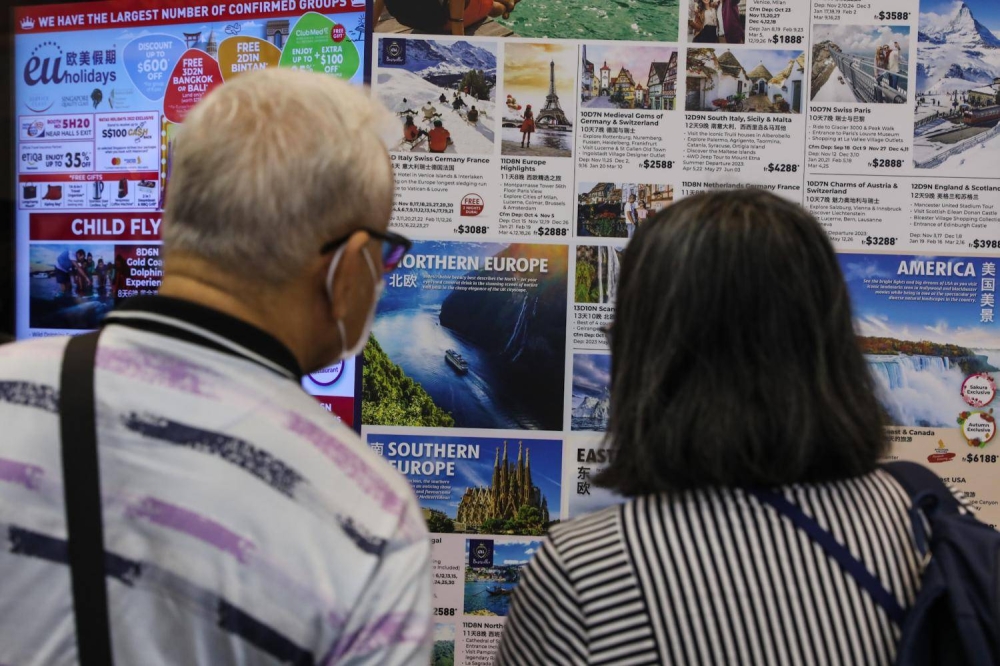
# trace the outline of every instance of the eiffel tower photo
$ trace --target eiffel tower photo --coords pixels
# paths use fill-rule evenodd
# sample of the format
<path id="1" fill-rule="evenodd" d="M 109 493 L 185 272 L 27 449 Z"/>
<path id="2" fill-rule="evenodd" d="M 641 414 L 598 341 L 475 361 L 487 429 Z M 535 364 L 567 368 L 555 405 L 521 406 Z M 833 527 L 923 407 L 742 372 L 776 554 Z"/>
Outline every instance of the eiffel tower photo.
<path id="1" fill-rule="evenodd" d="M 545 107 L 537 113 L 536 122 L 539 126 L 548 127 L 562 127 L 569 128 L 571 125 L 560 105 L 555 86 L 554 69 L 555 66 L 554 61 L 550 61 L 550 80 L 549 91 L 546 97 Z"/>
<path id="2" fill-rule="evenodd" d="M 510 43 L 505 46 L 505 66 L 503 89 L 507 96 L 507 107 L 502 120 L 503 133 L 501 155 L 526 155 L 544 157 L 572 157 L 574 145 L 575 113 L 578 103 L 574 84 L 580 56 L 577 48 L 568 45 L 519 43 Z"/>

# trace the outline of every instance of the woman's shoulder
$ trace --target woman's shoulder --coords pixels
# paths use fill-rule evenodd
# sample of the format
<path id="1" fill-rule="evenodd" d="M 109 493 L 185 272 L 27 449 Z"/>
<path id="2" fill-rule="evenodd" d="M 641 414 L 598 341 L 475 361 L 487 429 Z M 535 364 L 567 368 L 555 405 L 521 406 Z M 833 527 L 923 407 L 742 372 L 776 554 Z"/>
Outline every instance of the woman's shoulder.
<path id="1" fill-rule="evenodd" d="M 559 552 L 590 543 L 601 541 L 609 537 L 620 533 L 620 516 L 625 504 L 617 504 L 601 510 L 578 517 L 552 527 L 549 532 L 549 539 Z"/>

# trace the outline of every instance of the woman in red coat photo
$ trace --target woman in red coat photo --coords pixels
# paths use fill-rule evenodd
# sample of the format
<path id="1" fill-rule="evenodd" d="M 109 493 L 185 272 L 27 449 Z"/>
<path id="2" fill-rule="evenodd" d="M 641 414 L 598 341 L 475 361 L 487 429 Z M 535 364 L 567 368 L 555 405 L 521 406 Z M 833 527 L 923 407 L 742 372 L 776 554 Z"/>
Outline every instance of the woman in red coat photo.
<path id="1" fill-rule="evenodd" d="M 530 148 L 530 135 L 536 130 L 535 126 L 534 115 L 530 104 L 528 104 L 525 109 L 523 122 L 520 127 L 522 134 L 522 139 L 521 143 L 522 149 L 526 147 Z"/>

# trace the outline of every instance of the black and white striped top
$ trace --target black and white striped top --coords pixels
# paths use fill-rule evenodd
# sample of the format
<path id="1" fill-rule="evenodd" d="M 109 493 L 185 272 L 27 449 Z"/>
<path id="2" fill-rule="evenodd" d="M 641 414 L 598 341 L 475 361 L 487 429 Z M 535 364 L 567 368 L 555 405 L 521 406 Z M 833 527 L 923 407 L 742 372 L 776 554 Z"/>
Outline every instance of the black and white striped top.
<path id="1" fill-rule="evenodd" d="M 521 575 L 495 664 L 502 665 L 611 664 L 890 664 L 901 628 L 816 544 L 772 508 L 738 489 L 707 489 L 670 496 L 644 496 L 557 527 Z M 878 471 L 866 476 L 829 484 L 790 486 L 778 491 L 828 530 L 892 592 L 904 609 L 912 605 L 923 566 L 913 544 L 908 494 L 886 472 Z"/>

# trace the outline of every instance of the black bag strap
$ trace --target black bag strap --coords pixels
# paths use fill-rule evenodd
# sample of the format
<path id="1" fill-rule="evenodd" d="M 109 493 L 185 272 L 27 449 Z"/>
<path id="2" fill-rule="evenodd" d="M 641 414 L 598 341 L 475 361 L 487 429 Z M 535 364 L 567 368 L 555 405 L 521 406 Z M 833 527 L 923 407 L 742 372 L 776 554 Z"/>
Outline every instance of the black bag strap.
<path id="1" fill-rule="evenodd" d="M 954 515 L 962 512 L 961 504 L 948 487 L 934 472 L 918 463 L 907 461 L 896 461 L 882 464 L 882 469 L 889 473 L 911 498 L 910 514 L 914 541 L 922 557 L 930 554 L 930 540 L 927 528 L 938 515 Z M 929 524 L 925 524 L 925 518 Z"/>
<path id="2" fill-rule="evenodd" d="M 843 571 L 853 578 L 887 614 L 893 622 L 902 625 L 906 613 L 895 597 L 874 574 L 828 531 L 796 505 L 777 492 L 761 488 L 754 488 L 746 490 L 761 502 L 769 505 L 792 522 L 795 527 L 806 533 L 812 541 L 821 547 L 827 555 L 839 564 Z"/>
<path id="3" fill-rule="evenodd" d="M 104 546 L 95 407 L 94 370 L 99 332 L 72 337 L 68 343 L 63 360 L 60 385 L 60 416 L 61 450 L 68 538 L 68 560 L 70 568 L 79 662 L 82 666 L 111 666 L 113 662 L 109 628 Z"/>
<path id="4" fill-rule="evenodd" d="M 896 461 L 882 465 L 883 469 L 889 473 L 907 492 L 913 501 L 925 510 L 932 509 L 939 507 L 947 513 L 959 513 L 961 505 L 938 475 L 926 467 L 918 463 L 907 461 Z M 928 502 L 924 498 L 933 497 L 936 502 L 931 502 L 936 506 L 928 506 Z"/>

